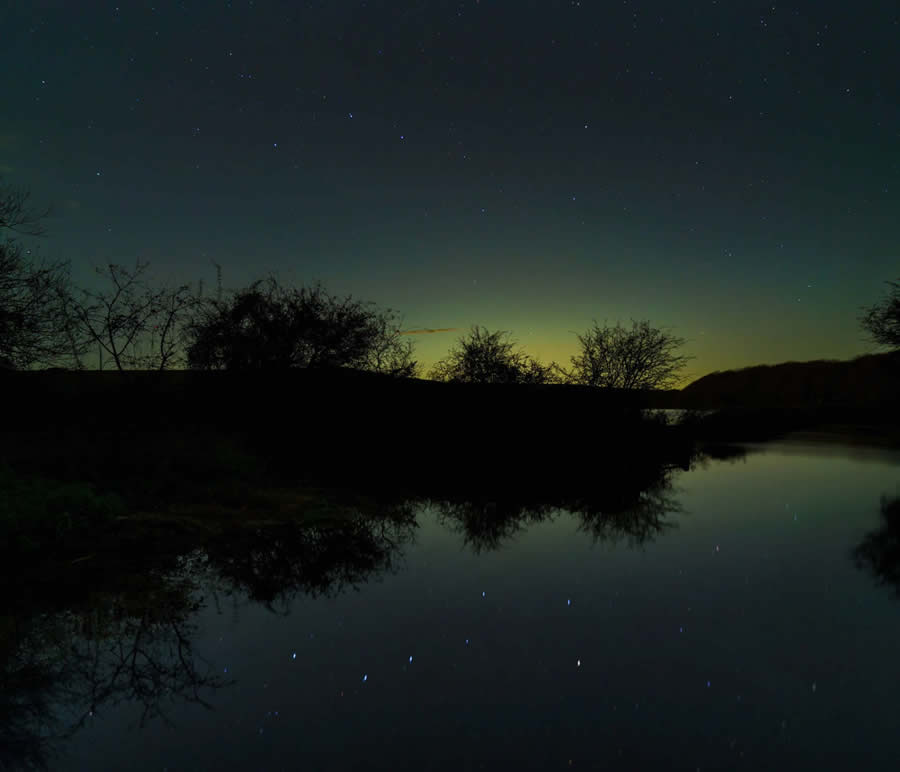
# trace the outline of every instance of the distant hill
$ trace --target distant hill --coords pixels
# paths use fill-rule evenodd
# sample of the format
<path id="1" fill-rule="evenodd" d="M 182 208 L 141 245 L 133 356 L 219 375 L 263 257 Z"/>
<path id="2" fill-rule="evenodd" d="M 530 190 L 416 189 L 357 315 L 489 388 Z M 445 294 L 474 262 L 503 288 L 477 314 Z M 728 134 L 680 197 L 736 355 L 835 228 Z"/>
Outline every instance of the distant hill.
<path id="1" fill-rule="evenodd" d="M 819 360 L 803 362 L 787 362 L 774 365 L 759 365 L 736 370 L 715 372 L 698 379 L 682 389 L 679 400 L 680 406 L 698 408 L 779 406 L 784 407 L 837 406 L 896 406 L 900 392 L 900 353 L 863 355 L 851 360 Z"/>

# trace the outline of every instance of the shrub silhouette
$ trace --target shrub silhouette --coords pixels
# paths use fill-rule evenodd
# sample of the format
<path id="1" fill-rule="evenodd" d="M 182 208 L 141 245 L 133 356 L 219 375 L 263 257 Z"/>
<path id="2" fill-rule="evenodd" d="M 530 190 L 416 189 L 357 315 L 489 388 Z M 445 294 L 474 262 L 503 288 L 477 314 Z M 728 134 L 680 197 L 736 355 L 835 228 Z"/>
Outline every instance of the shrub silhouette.
<path id="1" fill-rule="evenodd" d="M 330 294 L 321 286 L 287 288 L 280 286 L 275 278 L 255 282 L 226 299 L 208 299 L 197 305 L 194 317 L 187 326 L 187 359 L 189 368 L 208 370 L 271 370 L 296 368 L 351 367 L 405 377 L 415 375 L 417 364 L 412 358 L 412 342 L 401 337 L 399 318 L 392 309 L 380 310 L 373 305 L 348 297 L 342 299 Z"/>
<path id="2" fill-rule="evenodd" d="M 879 303 L 866 308 L 864 314 L 860 319 L 861 325 L 875 343 L 900 350 L 900 282 L 887 282 L 891 289 L 887 296 Z"/>
<path id="3" fill-rule="evenodd" d="M 633 321 L 630 331 L 618 323 L 614 326 L 594 324 L 585 334 L 577 336 L 580 346 L 580 352 L 571 358 L 572 367 L 565 375 L 565 379 L 571 383 L 611 389 L 661 389 L 673 387 L 679 379 L 678 373 L 690 358 L 676 353 L 685 340 L 661 329 L 652 327 L 648 321 Z"/>
<path id="4" fill-rule="evenodd" d="M 553 381 L 553 366 L 545 366 L 519 349 L 507 331 L 490 331 L 480 326 L 473 326 L 468 334 L 461 337 L 445 358 L 436 363 L 430 373 L 432 379 L 440 381 L 463 383 L 541 384 Z"/>

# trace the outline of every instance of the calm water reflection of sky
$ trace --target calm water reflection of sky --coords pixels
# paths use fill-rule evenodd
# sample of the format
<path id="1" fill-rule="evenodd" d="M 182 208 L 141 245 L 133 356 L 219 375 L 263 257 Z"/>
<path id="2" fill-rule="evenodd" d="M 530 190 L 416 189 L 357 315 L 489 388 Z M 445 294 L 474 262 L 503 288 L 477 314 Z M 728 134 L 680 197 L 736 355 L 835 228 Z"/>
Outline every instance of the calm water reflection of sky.
<path id="1" fill-rule="evenodd" d="M 204 593 L 193 650 L 235 683 L 207 696 L 214 710 L 176 702 L 169 709 L 171 728 L 157 721 L 138 729 L 139 711 L 128 703 L 106 707 L 73 737 L 58 765 L 66 769 L 475 769 L 497 767 L 529 769 L 665 767 L 767 769 L 897 769 L 900 720 L 900 600 L 852 562 L 851 550 L 879 525 L 879 497 L 900 494 L 900 457 L 896 453 L 779 445 L 731 462 L 714 461 L 674 478 L 674 494 L 682 509 L 668 516 L 672 526 L 637 548 L 627 540 L 597 543 L 566 513 L 521 529 L 497 550 L 476 552 L 430 508 L 421 510 L 412 541 L 399 546 L 391 571 L 332 596 L 277 599 L 269 610 L 238 595 Z"/>

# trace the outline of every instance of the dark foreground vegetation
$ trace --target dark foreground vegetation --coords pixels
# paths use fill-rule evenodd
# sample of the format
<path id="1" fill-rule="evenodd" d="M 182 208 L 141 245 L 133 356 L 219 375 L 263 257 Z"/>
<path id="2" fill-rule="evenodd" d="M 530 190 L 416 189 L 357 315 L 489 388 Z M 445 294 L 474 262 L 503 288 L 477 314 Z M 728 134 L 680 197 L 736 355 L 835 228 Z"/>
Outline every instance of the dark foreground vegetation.
<path id="1" fill-rule="evenodd" d="M 397 570 L 418 529 L 417 510 L 426 505 L 474 551 L 498 550 L 527 526 L 570 512 L 589 540 L 645 545 L 670 529 L 680 508 L 674 474 L 706 456 L 729 458 L 742 453 L 728 442 L 768 439 L 797 431 L 830 430 L 896 443 L 899 434 L 891 357 L 870 357 L 850 363 L 807 363 L 713 375 L 681 391 L 614 390 L 568 384 L 436 382 L 343 368 L 260 371 L 29 371 L 0 373 L 0 387 L 9 408 L 0 438 L 0 557 L 7 594 L 0 630 L 0 767 L 38 767 L 52 763 L 54 748 L 98 713 L 124 700 L 141 705 L 141 721 L 161 719 L 180 702 L 209 706 L 216 691 L 232 687 L 231 676 L 211 669 L 193 650 L 193 615 L 202 604 L 225 606 L 244 595 L 275 613 L 287 612 L 295 595 L 330 595 Z M 883 528 L 868 535 L 853 556 L 882 583 L 897 586 L 896 500 L 883 504 Z M 688 411 L 677 422 L 651 409 L 667 407 Z"/>
<path id="2" fill-rule="evenodd" d="M 18 565 L 94 559 L 104 545 L 132 545 L 140 551 L 179 550 L 230 531 L 264 522 L 321 517 L 322 501 L 330 498 L 385 501 L 436 500 L 455 511 L 459 504 L 541 511 L 554 507 L 628 510 L 628 497 L 655 484 L 665 469 L 688 466 L 705 445 L 773 439 L 794 432 L 824 432 L 888 444 L 900 441 L 896 355 L 881 355 L 846 362 L 790 364 L 710 375 L 680 391 L 605 390 L 569 384 L 484 384 L 436 382 L 347 369 L 294 369 L 270 372 L 172 371 L 164 372 L 32 371 L 0 373 L 9 410 L 0 439 L 0 551 L 10 572 Z M 687 411 L 677 420 L 650 409 L 667 407 Z"/>
<path id="3" fill-rule="evenodd" d="M 296 596 L 331 596 L 394 572 L 402 566 L 405 550 L 417 539 L 419 505 L 435 507 L 443 524 L 459 532 L 473 550 L 496 550 L 526 526 L 560 516 L 545 498 L 518 493 L 498 500 L 452 498 L 407 502 L 369 497 L 337 497 L 323 493 L 306 501 L 315 510 L 302 520 L 260 521 L 229 538 L 206 538 L 185 554 L 157 553 L 151 566 L 135 561 L 124 570 L 103 569 L 97 560 L 80 560 L 68 568 L 67 580 L 23 607 L 8 607 L 0 621 L 0 767 L 37 768 L 49 764 L 68 738 L 121 703 L 138 705 L 140 722 L 164 720 L 184 703 L 211 706 L 216 693 L 235 684 L 227 670 L 213 666 L 193 649 L 198 635 L 196 612 L 206 606 L 239 618 L 249 600 L 276 614 L 289 614 Z M 667 471 L 659 470 L 655 480 L 610 480 L 596 492 L 558 502 L 575 512 L 588 539 L 646 544 L 671 525 L 667 516 L 678 508 Z"/>
<path id="4" fill-rule="evenodd" d="M 526 525 L 574 512 L 587 539 L 645 544 L 671 526 L 669 515 L 679 509 L 672 484 L 673 469 L 691 463 L 692 443 L 658 419 L 646 419 L 632 395 L 605 395 L 587 388 L 455 384 L 407 380 L 347 370 L 294 370 L 271 375 L 204 372 L 139 373 L 29 372 L 7 374 L 2 381 L 11 409 L 0 446 L 0 549 L 7 595 L 0 629 L 0 766 L 39 766 L 53 760 L 54 743 L 79 730 L 96 713 L 127 700 L 142 705 L 142 720 L 161 719 L 178 703 L 210 704 L 214 692 L 231 686 L 229 675 L 212 671 L 192 650 L 192 617 L 200 604 L 227 605 L 244 595 L 280 614 L 297 594 L 332 594 L 396 570 L 417 532 L 417 509 L 428 505 L 475 550 L 498 549 Z"/>
<path id="5" fill-rule="evenodd" d="M 0 471 L 8 479 L 0 544 L 7 567 L 39 558 L 59 564 L 98 554 L 105 537 L 118 548 L 127 543 L 148 554 L 158 548 L 182 549 L 238 527 L 299 517 L 320 516 L 324 492 L 339 491 L 337 498 L 396 502 L 414 499 L 497 502 L 516 498 L 519 506 L 565 506 L 594 498 L 608 511 L 611 496 L 623 506 L 672 466 L 688 466 L 693 450 L 692 439 L 660 418 L 646 417 L 635 394 L 602 393 L 586 387 L 440 383 L 348 370 L 297 370 L 276 373 L 168 372 L 16 372 L 3 375 L 3 388 L 12 409 L 2 435 Z"/>

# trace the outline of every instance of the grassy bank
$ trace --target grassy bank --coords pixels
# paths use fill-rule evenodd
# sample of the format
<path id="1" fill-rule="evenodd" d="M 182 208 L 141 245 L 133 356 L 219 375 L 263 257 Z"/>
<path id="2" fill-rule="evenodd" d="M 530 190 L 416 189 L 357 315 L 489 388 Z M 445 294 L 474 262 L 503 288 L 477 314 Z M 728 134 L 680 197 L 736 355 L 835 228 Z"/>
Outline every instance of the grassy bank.
<path id="1" fill-rule="evenodd" d="M 87 483 L 61 481 L 39 476 L 23 476 L 13 471 L 9 466 L 3 465 L 0 469 L 0 555 L 18 554 L 24 557 L 31 557 L 40 550 L 52 549 L 107 527 L 115 518 L 125 514 L 125 505 L 121 497 L 112 493 L 98 493 L 94 486 Z"/>

